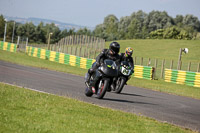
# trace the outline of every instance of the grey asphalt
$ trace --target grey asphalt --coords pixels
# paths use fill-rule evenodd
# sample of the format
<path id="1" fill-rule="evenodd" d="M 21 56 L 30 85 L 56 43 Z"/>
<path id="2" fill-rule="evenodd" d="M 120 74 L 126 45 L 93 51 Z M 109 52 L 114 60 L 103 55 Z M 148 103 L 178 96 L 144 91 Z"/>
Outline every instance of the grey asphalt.
<path id="1" fill-rule="evenodd" d="M 139 88 L 131 86 L 125 86 L 125 87 L 121 94 L 117 94 L 110 92 L 106 93 L 105 97 L 101 100 L 95 98 L 95 96 L 90 97 L 86 97 L 84 93 L 85 87 L 84 81 L 84 77 L 53 71 L 31 67 L 23 66 L 10 63 L 2 61 L 0 61 L 0 82 L 3 82 L 37 90 L 58 95 L 71 97 L 82 101 L 94 104 L 101 106 L 119 110 L 132 113 L 139 114 L 153 118 L 163 122 L 167 122 L 170 123 L 194 130 L 200 131 L 200 100 L 198 100 L 186 97 L 167 94 L 142 88 Z"/>

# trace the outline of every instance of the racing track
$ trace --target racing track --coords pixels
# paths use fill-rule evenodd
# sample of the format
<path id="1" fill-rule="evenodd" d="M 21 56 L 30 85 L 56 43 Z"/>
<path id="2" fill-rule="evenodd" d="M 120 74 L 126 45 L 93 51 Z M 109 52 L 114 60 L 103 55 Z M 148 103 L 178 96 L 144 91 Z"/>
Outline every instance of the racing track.
<path id="1" fill-rule="evenodd" d="M 95 96 L 91 97 L 85 97 L 84 92 L 85 86 L 83 77 L 69 74 L 41 69 L 30 67 L 22 66 L 2 61 L 0 61 L 0 82 L 3 82 L 37 90 L 64 96 L 68 96 L 83 101 L 95 104 L 101 106 L 107 107 L 128 112 L 139 114 L 154 118 L 161 121 L 165 121 L 191 129 L 200 131 L 200 100 L 179 96 L 172 95 L 164 93 L 153 91 L 146 89 L 129 86 L 125 86 L 125 87 L 121 94 L 117 94 L 109 92 L 105 95 L 104 99 L 100 100 L 95 98 Z"/>

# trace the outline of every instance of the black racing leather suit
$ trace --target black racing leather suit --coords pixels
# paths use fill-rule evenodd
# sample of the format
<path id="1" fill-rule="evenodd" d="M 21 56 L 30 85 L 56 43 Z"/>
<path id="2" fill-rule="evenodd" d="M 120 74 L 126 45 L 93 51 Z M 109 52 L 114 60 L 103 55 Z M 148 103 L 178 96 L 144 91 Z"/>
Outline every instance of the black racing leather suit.
<path id="1" fill-rule="evenodd" d="M 104 61 L 106 59 L 111 59 L 111 60 L 119 62 L 120 61 L 120 57 L 119 54 L 113 54 L 115 55 L 110 54 L 110 50 L 108 49 L 103 49 L 101 53 L 96 57 L 96 62 L 97 63 L 93 64 L 92 68 L 90 68 L 88 72 L 91 73 L 95 71 Z"/>
<path id="2" fill-rule="evenodd" d="M 119 54 L 111 54 L 109 49 L 103 49 L 101 53 L 96 57 L 96 61 L 97 62 L 93 63 L 92 67 L 88 70 L 89 75 L 91 76 L 93 72 L 95 72 L 98 67 L 103 63 L 105 59 L 108 59 L 118 62 L 120 61 L 120 57 Z M 90 85 L 90 86 L 94 86 L 94 85 L 93 81 Z M 97 81 L 98 77 L 96 77 L 96 79 Z"/>

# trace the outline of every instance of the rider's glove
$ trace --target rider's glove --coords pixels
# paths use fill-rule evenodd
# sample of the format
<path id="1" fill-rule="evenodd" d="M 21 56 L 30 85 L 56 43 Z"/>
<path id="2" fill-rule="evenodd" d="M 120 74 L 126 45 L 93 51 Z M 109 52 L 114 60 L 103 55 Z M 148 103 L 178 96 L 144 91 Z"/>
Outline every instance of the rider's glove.
<path id="1" fill-rule="evenodd" d="M 131 70 L 131 76 L 134 72 L 134 70 Z"/>
<path id="2" fill-rule="evenodd" d="M 95 65 L 100 66 L 100 63 L 98 62 L 95 63 L 97 64 Z"/>

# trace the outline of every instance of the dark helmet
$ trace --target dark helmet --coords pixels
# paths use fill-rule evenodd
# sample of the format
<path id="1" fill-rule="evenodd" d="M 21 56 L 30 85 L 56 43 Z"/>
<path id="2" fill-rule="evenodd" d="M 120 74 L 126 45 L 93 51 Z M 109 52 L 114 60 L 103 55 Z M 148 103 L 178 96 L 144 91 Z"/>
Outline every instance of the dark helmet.
<path id="1" fill-rule="evenodd" d="M 109 47 L 109 48 L 113 53 L 114 54 L 118 54 L 120 50 L 120 44 L 116 42 L 112 42 Z"/>

